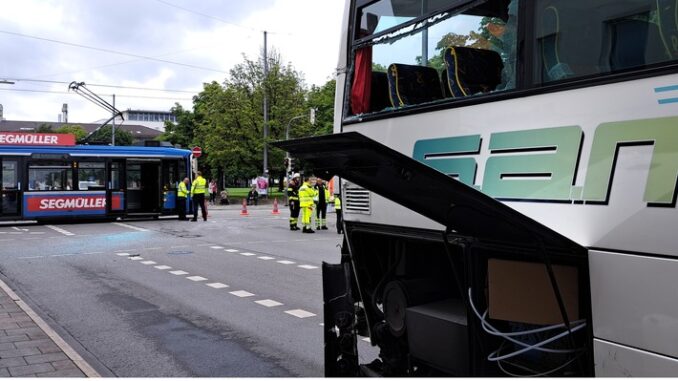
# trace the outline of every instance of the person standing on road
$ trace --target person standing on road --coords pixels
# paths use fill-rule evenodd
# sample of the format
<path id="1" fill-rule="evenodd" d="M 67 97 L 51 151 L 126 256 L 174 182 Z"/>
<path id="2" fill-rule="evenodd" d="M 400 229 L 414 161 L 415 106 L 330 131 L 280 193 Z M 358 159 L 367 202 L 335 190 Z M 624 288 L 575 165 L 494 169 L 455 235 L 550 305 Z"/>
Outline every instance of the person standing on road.
<path id="1" fill-rule="evenodd" d="M 338 193 L 334 195 L 334 207 L 336 215 L 336 225 L 338 235 L 343 233 L 342 214 L 342 208 L 340 195 Z"/>
<path id="2" fill-rule="evenodd" d="M 313 210 L 314 204 L 315 192 L 313 188 L 313 184 L 315 183 L 315 178 L 305 176 L 303 185 L 299 188 L 299 201 L 301 209 L 302 215 L 302 224 L 303 226 L 302 233 L 316 233 L 311 227 L 311 221 Z"/>
<path id="3" fill-rule="evenodd" d="M 324 183 L 322 179 L 318 179 L 315 188 L 316 193 L 317 197 L 316 224 L 316 230 L 328 230 L 326 223 L 327 204 L 330 197 L 330 193 L 328 188 Z"/>
<path id="4" fill-rule="evenodd" d="M 290 181 L 288 185 L 287 191 L 288 195 L 288 202 L 290 210 L 290 230 L 294 231 L 299 230 L 298 224 L 298 220 L 301 208 L 300 209 L 299 187 L 300 176 L 297 172 Z"/>
<path id="5" fill-rule="evenodd" d="M 177 208 L 179 216 L 179 220 L 184 221 L 189 219 L 186 216 L 186 201 L 189 194 L 188 187 L 189 182 L 189 178 L 187 177 L 180 182 L 178 186 L 177 197 Z"/>
<path id="6" fill-rule="evenodd" d="M 194 215 L 192 220 L 193 222 L 197 221 L 198 213 L 198 208 L 200 208 L 204 222 L 207 220 L 207 213 L 205 203 L 205 194 L 207 190 L 207 182 L 202 176 L 202 171 L 197 171 L 197 176 L 192 185 L 191 193 L 193 200 Z"/>
<path id="7" fill-rule="evenodd" d="M 213 179 L 212 179 L 209 184 L 210 204 L 212 205 L 216 205 L 217 188 L 217 184 L 215 180 Z"/>

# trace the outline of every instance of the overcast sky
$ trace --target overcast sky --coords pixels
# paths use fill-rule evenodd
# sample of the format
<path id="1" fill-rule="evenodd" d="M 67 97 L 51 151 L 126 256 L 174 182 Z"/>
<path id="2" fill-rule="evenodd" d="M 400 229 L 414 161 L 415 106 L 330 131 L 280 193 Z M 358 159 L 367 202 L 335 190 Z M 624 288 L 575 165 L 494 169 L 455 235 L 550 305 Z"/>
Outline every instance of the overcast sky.
<path id="1" fill-rule="evenodd" d="M 201 89 L 204 82 L 225 80 L 229 68 L 242 61 L 243 54 L 256 59 L 263 46 L 263 30 L 269 30 L 268 47 L 278 49 L 285 62 L 289 62 L 304 75 L 307 84 L 321 85 L 331 78 L 337 64 L 344 0 L 37 0 L 0 0 L 0 79 L 19 80 L 14 84 L 0 84 L 0 102 L 4 107 L 4 119 L 17 120 L 56 121 L 64 102 L 69 104 L 69 122 L 91 122 L 107 117 L 106 111 L 74 94 L 60 94 L 67 91 L 67 84 L 21 81 L 23 79 L 71 82 L 75 80 L 95 84 L 194 91 Z M 190 108 L 192 93 L 165 92 L 99 87 L 89 87 L 110 102 L 111 94 L 116 93 L 116 106 L 121 110 L 132 109 L 169 110 L 176 101 Z M 194 68 L 66 45 L 22 36 L 18 34 L 144 56 L 200 67 Z M 46 91 L 59 93 L 21 92 L 16 90 Z M 147 97 L 160 97 L 169 99 L 151 99 Z"/>

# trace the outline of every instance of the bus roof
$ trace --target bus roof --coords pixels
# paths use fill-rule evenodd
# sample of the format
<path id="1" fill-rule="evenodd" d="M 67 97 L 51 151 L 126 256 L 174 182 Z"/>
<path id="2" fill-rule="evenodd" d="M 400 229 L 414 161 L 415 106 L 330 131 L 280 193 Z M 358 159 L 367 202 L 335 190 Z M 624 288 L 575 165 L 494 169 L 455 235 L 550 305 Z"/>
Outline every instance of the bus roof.
<path id="1" fill-rule="evenodd" d="M 78 146 L 51 147 L 39 146 L 0 146 L 0 155 L 29 156 L 33 154 L 54 154 L 69 155 L 72 157 L 97 157 L 101 158 L 112 157 L 128 157 L 132 158 L 139 157 L 187 157 L 191 155 L 191 150 L 163 147 L 120 146 L 76 145 Z"/>

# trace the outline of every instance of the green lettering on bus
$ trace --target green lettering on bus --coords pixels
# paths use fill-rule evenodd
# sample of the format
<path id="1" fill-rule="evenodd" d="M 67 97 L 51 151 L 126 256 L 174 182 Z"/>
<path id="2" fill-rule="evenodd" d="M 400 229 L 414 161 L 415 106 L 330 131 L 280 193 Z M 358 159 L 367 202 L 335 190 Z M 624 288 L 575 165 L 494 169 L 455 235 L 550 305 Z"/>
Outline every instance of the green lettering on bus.
<path id="1" fill-rule="evenodd" d="M 569 200 L 571 188 L 574 182 L 574 175 L 580 151 L 583 133 L 579 125 L 553 128 L 495 133 L 491 135 L 489 148 L 493 156 L 487 159 L 482 189 L 484 193 L 496 198 L 565 201 Z"/>
<path id="2" fill-rule="evenodd" d="M 468 135 L 470 136 L 451 137 L 421 140 L 417 141 L 414 146 L 413 154 L 413 158 L 438 170 L 450 176 L 457 177 L 459 181 L 470 186 L 474 185 L 477 163 L 475 158 L 443 157 L 447 155 L 478 154 L 480 150 L 481 139 L 480 135 Z"/>
<path id="3" fill-rule="evenodd" d="M 655 145 L 647 178 L 643 201 L 648 203 L 663 204 L 673 204 L 678 174 L 678 117 L 669 117 L 664 118 L 604 123 L 596 129 L 586 175 L 583 197 L 584 201 L 601 202 L 606 202 L 610 190 L 615 163 L 619 147 L 624 145 L 639 144 Z"/>

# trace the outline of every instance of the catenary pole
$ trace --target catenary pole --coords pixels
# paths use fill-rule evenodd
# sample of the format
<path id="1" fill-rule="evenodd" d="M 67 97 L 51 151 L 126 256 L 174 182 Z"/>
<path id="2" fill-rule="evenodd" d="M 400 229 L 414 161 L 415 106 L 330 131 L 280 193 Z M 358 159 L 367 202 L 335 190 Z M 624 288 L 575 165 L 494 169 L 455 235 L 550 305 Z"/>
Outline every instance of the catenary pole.
<path id="1" fill-rule="evenodd" d="M 264 41 L 263 58 L 264 70 L 263 93 L 263 137 L 264 141 L 263 150 L 263 176 L 268 176 L 268 149 L 267 145 L 268 135 L 268 94 L 267 90 L 268 74 L 267 42 L 267 31 L 264 31 Z"/>

